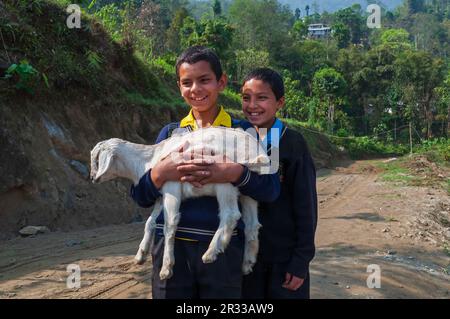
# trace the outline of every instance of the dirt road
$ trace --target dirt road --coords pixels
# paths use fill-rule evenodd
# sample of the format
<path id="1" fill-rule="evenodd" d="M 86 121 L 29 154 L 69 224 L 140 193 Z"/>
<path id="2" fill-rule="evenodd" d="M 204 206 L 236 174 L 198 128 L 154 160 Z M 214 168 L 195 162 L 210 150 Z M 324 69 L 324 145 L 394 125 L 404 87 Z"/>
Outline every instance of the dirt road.
<path id="1" fill-rule="evenodd" d="M 450 298 L 450 257 L 444 247 L 449 241 L 448 234 L 450 229 L 438 225 L 432 218 L 434 211 L 450 208 L 450 200 L 444 191 L 436 188 L 410 187 L 395 187 L 380 181 L 379 174 L 370 162 L 361 161 L 335 170 L 323 170 L 319 172 L 318 185 L 320 207 L 317 240 L 317 254 L 311 266 L 312 286 L 312 298 Z M 129 224 L 69 233 L 50 233 L 31 238 L 17 238 L 7 241 L 0 242 L 0 298 L 151 298 L 150 279 L 152 265 L 149 261 L 143 266 L 134 265 L 133 259 L 143 232 L 143 224 Z M 81 273 L 81 288 L 67 289 L 67 267 L 71 264 L 79 265 Z M 367 282 L 369 264 L 380 270 L 380 288 L 367 288 Z"/>

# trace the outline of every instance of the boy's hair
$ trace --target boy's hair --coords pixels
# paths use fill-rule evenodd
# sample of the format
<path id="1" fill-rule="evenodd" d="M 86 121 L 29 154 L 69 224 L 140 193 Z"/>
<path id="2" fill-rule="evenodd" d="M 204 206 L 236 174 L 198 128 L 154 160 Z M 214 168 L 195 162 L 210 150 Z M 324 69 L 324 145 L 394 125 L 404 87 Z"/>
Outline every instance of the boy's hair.
<path id="1" fill-rule="evenodd" d="M 284 96 L 285 92 L 283 80 L 279 73 L 269 68 L 259 68 L 252 71 L 244 78 L 243 85 L 248 81 L 253 79 L 260 80 L 270 85 L 271 89 L 273 92 L 277 101 Z"/>
<path id="2" fill-rule="evenodd" d="M 178 58 L 176 62 L 176 73 L 178 81 L 179 79 L 179 69 L 182 63 L 194 64 L 200 61 L 205 61 L 209 63 L 212 69 L 215 74 L 217 80 L 219 80 L 223 73 L 220 61 L 217 55 L 210 49 L 206 47 L 202 46 L 192 46 L 184 51 Z"/>

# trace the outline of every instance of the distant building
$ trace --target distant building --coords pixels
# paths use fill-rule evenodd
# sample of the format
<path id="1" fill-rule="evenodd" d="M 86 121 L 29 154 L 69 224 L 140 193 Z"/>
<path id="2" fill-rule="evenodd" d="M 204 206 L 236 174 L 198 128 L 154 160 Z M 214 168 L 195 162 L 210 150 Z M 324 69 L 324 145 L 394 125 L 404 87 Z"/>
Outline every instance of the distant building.
<path id="1" fill-rule="evenodd" d="M 330 36 L 331 34 L 332 29 L 326 25 L 324 24 L 310 24 L 308 27 L 308 36 L 311 38 L 325 38 Z"/>

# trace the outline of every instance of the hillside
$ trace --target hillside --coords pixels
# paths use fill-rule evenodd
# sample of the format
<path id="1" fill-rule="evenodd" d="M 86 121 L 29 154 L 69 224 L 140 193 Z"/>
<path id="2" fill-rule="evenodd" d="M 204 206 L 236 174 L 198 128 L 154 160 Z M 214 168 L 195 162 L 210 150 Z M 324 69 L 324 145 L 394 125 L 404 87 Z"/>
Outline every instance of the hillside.
<path id="1" fill-rule="evenodd" d="M 23 77 L 19 76 L 0 80 L 1 103 L 0 136 L 1 153 L 0 160 L 0 237 L 9 237 L 26 225 L 46 225 L 52 230 L 68 230 L 140 220 L 141 210 L 134 205 L 128 195 L 129 182 L 114 182 L 101 185 L 92 185 L 89 180 L 90 149 L 98 142 L 109 137 L 118 137 L 140 143 L 151 143 L 164 123 L 177 119 L 182 104 L 173 90 L 142 64 L 140 60 L 127 49 L 126 44 L 114 43 L 100 25 L 87 19 L 85 28 L 70 30 L 64 26 L 66 14 L 62 8 L 48 2 L 23 2 L 13 7 L 14 1 L 0 1 L 1 11 L 0 24 L 5 41 L 9 59 L 16 63 L 25 59 L 39 74 L 25 84 L 32 93 L 16 87 Z M 98 61 L 98 65 L 94 65 L 94 56 Z"/>
<path id="2" fill-rule="evenodd" d="M 27 225 L 42 225 L 54 230 L 79 230 L 101 225 L 125 223 L 142 220 L 148 210 L 139 209 L 131 200 L 128 194 L 130 183 L 125 181 L 94 185 L 89 182 L 90 151 L 97 142 L 112 137 L 117 137 L 138 143 L 153 143 L 159 131 L 166 122 L 179 120 L 187 110 L 179 96 L 174 78 L 155 67 L 145 63 L 126 41 L 114 42 L 100 23 L 84 15 L 82 29 L 68 29 L 65 25 L 66 13 L 63 7 L 48 1 L 24 1 L 0 0 L 0 29 L 4 38 L 5 50 L 0 50 L 0 65 L 19 64 L 23 72 L 4 79 L 5 67 L 0 72 L 0 188 L 0 238 L 8 238 L 17 234 L 18 230 Z M 320 166 L 329 165 L 333 157 L 327 143 L 321 142 L 312 149 Z M 232 101 L 225 96 L 221 102 L 231 107 Z"/>

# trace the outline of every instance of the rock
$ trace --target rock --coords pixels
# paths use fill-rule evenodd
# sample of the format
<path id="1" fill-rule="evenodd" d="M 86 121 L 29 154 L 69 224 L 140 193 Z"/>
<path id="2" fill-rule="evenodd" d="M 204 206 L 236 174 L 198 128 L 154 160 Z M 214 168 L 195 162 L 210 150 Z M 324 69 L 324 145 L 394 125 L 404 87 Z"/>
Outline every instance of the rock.
<path id="1" fill-rule="evenodd" d="M 396 255 L 397 253 L 397 252 L 393 250 L 389 250 L 387 251 L 388 255 Z"/>
<path id="2" fill-rule="evenodd" d="M 75 160 L 71 160 L 69 163 L 71 167 L 81 175 L 82 175 L 83 178 L 88 179 L 89 177 L 89 170 L 84 164 L 80 162 Z"/>
<path id="3" fill-rule="evenodd" d="M 381 231 L 384 233 L 386 233 L 390 231 L 390 229 L 389 228 L 385 228 Z"/>
<path id="4" fill-rule="evenodd" d="M 18 232 L 23 236 L 30 236 L 35 235 L 39 233 L 47 233 L 51 231 L 45 226 L 27 226 L 23 228 Z"/>
<path id="5" fill-rule="evenodd" d="M 346 289 L 350 289 L 350 286 L 348 285 L 347 284 Z"/>
<path id="6" fill-rule="evenodd" d="M 77 245 L 81 245 L 82 243 L 82 241 L 77 239 L 72 239 L 65 241 L 65 245 L 68 247 L 72 247 Z"/>
<path id="7" fill-rule="evenodd" d="M 134 215 L 130 223 L 141 223 L 143 222 L 143 218 L 142 215 L 138 214 Z"/>
<path id="8" fill-rule="evenodd" d="M 450 238 L 450 230 L 447 230 L 444 234 L 445 237 Z"/>

